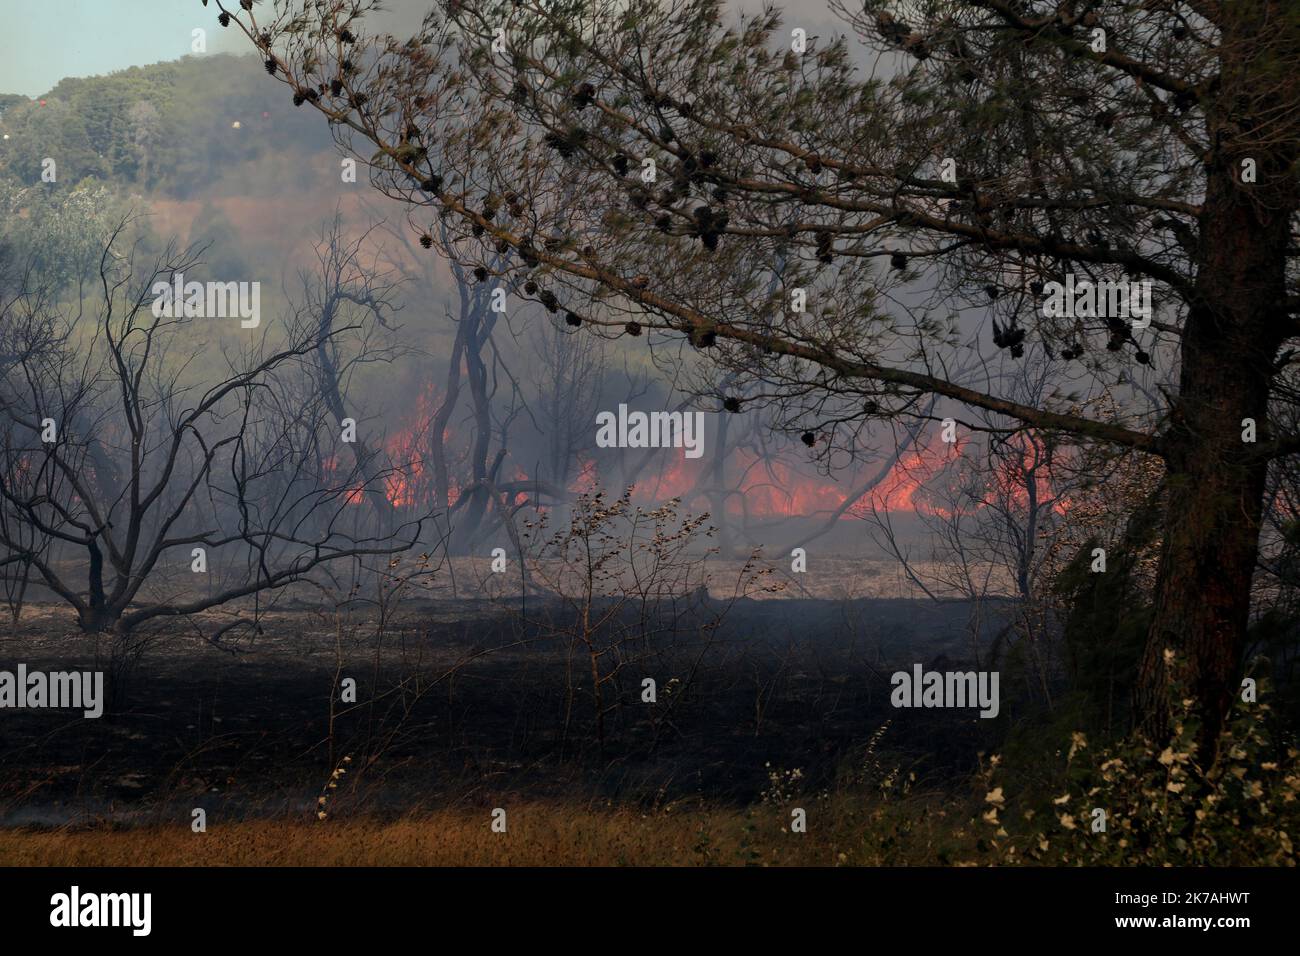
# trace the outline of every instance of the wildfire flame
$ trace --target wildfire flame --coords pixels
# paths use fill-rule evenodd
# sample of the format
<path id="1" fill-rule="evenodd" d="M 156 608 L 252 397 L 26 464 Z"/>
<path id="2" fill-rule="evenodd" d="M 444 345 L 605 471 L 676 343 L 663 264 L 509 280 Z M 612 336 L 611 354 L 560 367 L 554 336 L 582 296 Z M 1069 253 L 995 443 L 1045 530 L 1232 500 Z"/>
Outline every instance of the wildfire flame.
<path id="1" fill-rule="evenodd" d="M 666 449 L 656 470 L 640 476 L 633 496 L 639 503 L 654 504 L 676 497 L 692 507 L 715 507 L 714 497 L 720 495 L 729 514 L 771 518 L 839 514 L 842 519 L 852 519 L 864 509 L 945 517 L 955 488 L 976 464 L 966 456 L 966 443 L 937 441 L 914 445 L 898 456 L 886 475 L 847 508 L 845 499 L 863 484 L 877 463 L 865 463 L 860 473 L 829 476 L 808 474 L 806 462 L 763 456 L 748 448 L 735 448 L 728 458 L 722 490 L 711 470 L 716 464 L 705 459 L 690 459 Z M 394 508 L 431 507 L 436 497 L 427 441 L 441 400 L 438 390 L 431 385 L 419 395 L 403 428 L 387 436 L 382 447 L 393 469 L 383 480 L 384 495 Z M 984 485 L 988 496 L 1017 507 L 1028 507 L 1030 500 L 1063 513 L 1070 502 L 1054 492 L 1049 460 L 1041 440 L 1024 432 L 1009 438 L 1001 467 L 994 469 Z M 594 491 L 603 482 L 598 460 L 582 454 L 567 489 L 574 494 Z M 456 460 L 454 431 L 449 427 L 443 432 L 449 462 Z M 363 485 L 346 492 L 348 504 L 361 504 L 366 499 Z M 458 501 L 461 485 L 451 476 L 447 504 Z M 513 480 L 528 481 L 524 469 L 512 463 Z M 523 491 L 514 493 L 515 504 L 529 497 Z"/>

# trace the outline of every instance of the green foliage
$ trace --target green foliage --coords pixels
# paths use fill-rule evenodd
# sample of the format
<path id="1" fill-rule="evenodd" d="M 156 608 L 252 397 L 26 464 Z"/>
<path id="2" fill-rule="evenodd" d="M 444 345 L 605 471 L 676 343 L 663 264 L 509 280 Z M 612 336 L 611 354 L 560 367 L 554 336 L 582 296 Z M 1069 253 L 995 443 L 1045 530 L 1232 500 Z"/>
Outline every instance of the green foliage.
<path id="1" fill-rule="evenodd" d="M 284 102 L 279 85 L 265 82 L 258 58 L 214 55 L 131 68 L 106 76 L 64 79 L 40 101 L 0 96 L 3 130 L 10 138 L 0 142 L 0 176 L 28 185 L 41 183 L 41 160 L 49 156 L 58 162 L 59 183 L 75 183 L 88 176 L 185 199 L 237 174 L 245 163 L 266 163 L 270 170 L 288 170 L 295 165 L 283 154 L 301 149 L 313 153 L 328 146 L 328 136 L 319 123 Z M 256 177 L 269 188 L 282 188 L 283 181 L 275 175 Z"/>
<path id="2" fill-rule="evenodd" d="M 5 112 L 3 128 L 9 139 L 0 141 L 0 172 L 25 184 L 41 184 L 44 160 L 55 159 L 58 181 L 62 183 L 76 183 L 87 177 L 103 177 L 108 171 L 108 165 L 96 150 L 85 113 L 60 100 L 50 100 L 43 106 L 38 103 L 14 106 Z"/>
<path id="3" fill-rule="evenodd" d="M 28 97 L 18 94 L 0 94 L 0 116 L 4 115 L 6 111 L 13 107 L 31 102 Z"/>
<path id="4" fill-rule="evenodd" d="M 1063 639 L 1069 668 L 1070 692 L 1089 704 L 1084 715 L 1085 726 L 1109 731 L 1125 726 L 1129 703 L 1137 678 L 1138 667 L 1153 613 L 1152 606 L 1133 588 L 1124 562 L 1104 573 L 1090 573 L 1089 547 L 1064 571 L 1059 583 L 1070 608 L 1063 630 Z"/>
<path id="5" fill-rule="evenodd" d="M 1084 733 L 1075 732 L 1064 765 L 1065 792 L 1044 805 L 1023 808 L 1020 816 L 1030 833 L 1011 833 L 1022 824 L 1012 818 L 996 759 L 988 775 L 985 823 L 997 827 L 993 846 L 1009 859 L 1059 865 L 1297 865 L 1293 836 L 1300 824 L 1300 754 L 1293 740 L 1275 729 L 1269 705 L 1237 703 L 1218 740 L 1217 757 L 1209 768 L 1199 766 L 1197 741 L 1200 729 L 1190 699 L 1183 697 L 1175 709 L 1174 734 L 1167 746 L 1158 747 L 1137 736 L 1093 753 Z M 1098 810 L 1105 812 L 1105 831 L 1093 830 Z"/>
<path id="6" fill-rule="evenodd" d="M 1090 537 L 1058 577 L 1053 589 L 1067 611 L 1062 634 L 1069 670 L 1071 694 L 1086 702 L 1082 715 L 1084 728 L 1112 733 L 1127 726 L 1128 705 L 1137 679 L 1138 667 L 1154 610 L 1139 580 L 1139 564 L 1157 536 L 1160 496 L 1153 495 L 1130 515 L 1120 546 L 1108 548 L 1109 559 L 1105 573 L 1092 572 L 1093 549 L 1106 543 Z"/>
<path id="7" fill-rule="evenodd" d="M 53 190 L 40 185 L 25 187 L 0 179 L 0 236 L 17 262 L 31 262 L 39 275 L 57 291 L 96 274 L 100 258 L 111 233 L 126 214 L 126 207 L 105 184 L 89 179 L 70 189 Z"/>

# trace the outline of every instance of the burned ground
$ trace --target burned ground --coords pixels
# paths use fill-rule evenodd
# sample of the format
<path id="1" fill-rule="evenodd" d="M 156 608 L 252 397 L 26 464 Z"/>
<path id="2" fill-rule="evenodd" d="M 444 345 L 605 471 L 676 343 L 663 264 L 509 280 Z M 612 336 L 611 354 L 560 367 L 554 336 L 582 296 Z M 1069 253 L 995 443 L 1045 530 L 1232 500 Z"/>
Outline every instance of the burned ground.
<path id="1" fill-rule="evenodd" d="M 200 805 L 212 816 L 313 815 L 324 792 L 331 815 L 357 810 L 379 813 L 491 804 L 507 796 L 654 803 L 698 797 L 746 804 L 758 801 L 784 775 L 798 769 L 807 786 L 830 787 L 845 775 L 870 773 L 868 743 L 879 730 L 899 766 L 926 778 L 966 772 L 997 721 L 981 721 L 972 710 L 910 711 L 902 722 L 889 704 L 889 674 L 917 663 L 956 666 L 972 659 L 967 604 L 884 599 L 707 600 L 688 607 L 625 609 L 616 616 L 607 638 L 619 645 L 601 657 L 602 676 L 622 666 L 603 686 L 604 747 L 597 741 L 588 657 L 564 630 L 571 610 L 554 600 L 507 601 L 474 599 L 411 602 L 400 618 L 383 624 L 363 606 L 329 612 L 310 606 L 283 607 L 264 619 L 263 631 L 233 651 L 215 648 L 180 626 L 158 629 L 128 666 L 108 638 L 79 635 L 63 609 L 32 607 L 19 627 L 0 638 L 0 667 L 55 670 L 106 668 L 110 702 L 106 716 L 90 721 L 68 711 L 8 711 L 0 727 L 0 820 L 9 825 L 180 819 Z M 356 704 L 340 702 L 342 679 L 357 680 Z M 657 702 L 642 702 L 643 678 L 656 680 Z M 325 790 L 334 768 L 347 768 L 336 789 Z"/>

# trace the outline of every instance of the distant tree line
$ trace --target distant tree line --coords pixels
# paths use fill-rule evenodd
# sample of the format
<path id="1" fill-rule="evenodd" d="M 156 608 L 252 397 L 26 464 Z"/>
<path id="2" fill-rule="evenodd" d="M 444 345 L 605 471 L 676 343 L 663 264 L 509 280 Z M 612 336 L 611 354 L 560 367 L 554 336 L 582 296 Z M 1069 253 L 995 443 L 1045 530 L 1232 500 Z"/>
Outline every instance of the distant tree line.
<path id="1" fill-rule="evenodd" d="M 0 141 L 0 177 L 24 184 L 40 184 L 43 158 L 56 159 L 59 182 L 75 184 L 88 177 L 177 198 L 190 198 L 248 163 L 277 162 L 301 151 L 315 152 L 328 142 L 323 132 L 260 82 L 255 58 L 212 54 L 128 69 L 105 76 L 65 79 L 36 100 L 15 94 L 0 94 L 0 126 L 9 139 Z M 275 137 L 259 135 L 259 129 L 275 126 Z"/>

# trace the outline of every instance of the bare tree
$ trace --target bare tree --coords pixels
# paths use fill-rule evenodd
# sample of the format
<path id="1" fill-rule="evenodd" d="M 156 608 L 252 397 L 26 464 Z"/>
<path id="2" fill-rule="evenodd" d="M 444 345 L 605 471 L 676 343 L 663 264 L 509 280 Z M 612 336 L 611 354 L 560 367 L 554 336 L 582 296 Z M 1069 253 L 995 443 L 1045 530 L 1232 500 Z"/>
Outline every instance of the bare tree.
<path id="1" fill-rule="evenodd" d="M 316 323 L 316 385 L 328 410 L 338 424 L 349 418 L 358 421 L 344 399 L 354 375 L 368 363 L 392 363 L 404 350 L 376 339 L 386 332 L 390 338 L 398 329 L 391 321 L 399 308 L 395 298 L 399 282 L 373 256 L 363 261 L 365 247 L 373 229 L 351 240 L 344 235 L 342 217 L 337 212 L 313 246 L 317 264 L 315 271 L 300 271 L 301 301 L 298 323 Z M 347 443 L 356 468 L 365 479 L 365 496 L 382 527 L 394 521 L 394 507 L 380 473 L 386 469 L 382 449 L 373 446 L 360 431 L 355 441 Z M 412 462 L 400 462 L 399 469 L 409 475 Z M 335 328 L 351 330 L 355 335 L 335 334 Z"/>
<path id="2" fill-rule="evenodd" d="M 404 522 L 390 534 L 360 535 L 343 530 L 354 501 L 387 474 L 341 466 L 340 431 L 319 391 L 311 360 L 329 341 L 355 330 L 352 325 L 287 322 L 273 336 L 269 328 L 216 360 L 227 367 L 215 380 L 195 373 L 207 324 L 222 319 L 196 316 L 181 302 L 165 309 L 157 290 L 199 269 L 198 252 L 170 248 L 149 263 L 138 262 L 133 248 L 122 254 L 128 224 L 123 223 L 105 249 L 99 267 L 100 295 L 93 312 L 75 323 L 45 308 L 10 314 L 5 333 L 11 347 L 0 383 L 0 534 L 5 562 L 29 567 L 43 585 L 75 609 L 82 630 L 124 635 L 162 617 L 189 616 L 308 581 L 329 588 L 328 569 L 335 564 L 398 554 L 417 540 L 423 519 Z M 254 605 L 219 627 L 210 639 L 257 626 L 261 606 Z M 332 467 L 320 468 L 322 446 L 335 447 Z M 191 573 L 207 565 L 207 576 Z"/>
<path id="3" fill-rule="evenodd" d="M 11 370 L 65 344 L 69 329 L 54 320 L 55 283 L 41 276 L 34 259 L 29 258 L 21 265 L 8 247 L 0 246 L 0 373 L 7 376 Z M 8 509 L 0 508 L 0 541 L 6 544 L 0 556 L 0 571 L 12 622 L 16 626 L 21 615 L 31 578 L 32 565 L 25 556 L 48 548 L 49 536 L 42 529 L 28 522 L 13 520 Z M 25 463 L 6 455 L 0 466 L 8 475 L 26 467 Z"/>
<path id="4" fill-rule="evenodd" d="M 561 489 L 568 489 L 583 461 L 590 461 L 594 441 L 591 425 L 594 420 L 604 380 L 604 343 L 596 337 L 578 334 L 571 330 L 548 325 L 538 326 L 532 338 L 539 361 L 534 374 L 535 406 L 538 421 L 543 432 L 545 457 L 536 476 Z"/>
<path id="5" fill-rule="evenodd" d="M 512 357 L 497 339 L 504 334 L 505 343 L 520 343 L 521 331 L 511 323 L 511 314 L 494 301 L 495 290 L 517 298 L 523 282 L 502 276 L 508 256 L 497 254 L 472 270 L 453 259 L 448 273 L 456 295 L 445 315 L 454 332 L 438 403 L 421 436 L 431 474 L 433 503 L 448 521 L 451 547 L 461 554 L 472 550 L 503 527 L 519 508 L 516 495 L 546 496 L 558 501 L 565 497 L 563 486 L 539 476 L 514 481 L 501 474 L 509 453 L 513 425 L 520 416 L 533 417 L 525 395 L 525 385 L 511 368 Z M 403 243 L 411 263 L 406 273 L 429 301 L 439 296 L 446 285 L 430 266 L 422 265 L 419 250 L 445 249 L 449 234 L 442 228 L 420 234 L 417 241 L 410 233 L 393 229 L 387 231 Z M 448 442 L 451 425 L 464 426 L 468 437 L 458 444 Z"/>

